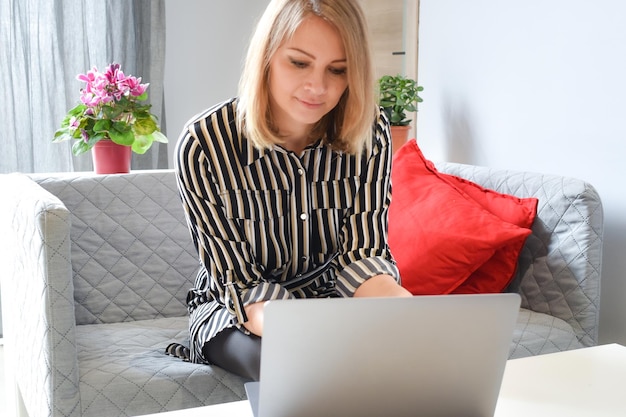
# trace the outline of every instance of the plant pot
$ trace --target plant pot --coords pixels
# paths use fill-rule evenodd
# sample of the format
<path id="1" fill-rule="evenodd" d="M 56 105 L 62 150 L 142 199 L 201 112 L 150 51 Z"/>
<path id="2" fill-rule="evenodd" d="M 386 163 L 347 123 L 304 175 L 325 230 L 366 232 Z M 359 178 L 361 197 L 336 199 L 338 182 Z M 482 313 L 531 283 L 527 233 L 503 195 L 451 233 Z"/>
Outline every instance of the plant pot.
<path id="1" fill-rule="evenodd" d="M 410 129 L 409 125 L 405 126 L 391 126 L 392 148 L 392 153 L 394 153 L 398 150 L 407 142 Z"/>
<path id="2" fill-rule="evenodd" d="M 131 147 L 120 145 L 110 140 L 101 140 L 96 143 L 92 149 L 92 153 L 94 170 L 97 174 L 108 174 L 129 173 L 131 164 Z"/>

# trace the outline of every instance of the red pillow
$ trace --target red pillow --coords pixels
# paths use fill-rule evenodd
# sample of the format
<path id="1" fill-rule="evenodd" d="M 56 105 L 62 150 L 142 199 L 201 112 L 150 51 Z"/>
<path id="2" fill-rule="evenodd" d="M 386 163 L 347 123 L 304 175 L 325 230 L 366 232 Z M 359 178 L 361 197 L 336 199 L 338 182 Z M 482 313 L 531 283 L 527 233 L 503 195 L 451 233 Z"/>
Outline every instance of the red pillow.
<path id="1" fill-rule="evenodd" d="M 522 199 L 483 188 L 469 181 L 450 175 L 439 173 L 431 162 L 425 159 L 416 142 L 412 140 L 406 143 L 394 156 L 392 168 L 393 196 L 389 211 L 389 244 L 401 274 L 403 286 L 414 294 L 446 294 L 456 292 L 472 293 L 477 292 L 500 292 L 504 290 L 514 275 L 519 253 L 527 237 L 531 232 L 529 228 L 536 214 L 537 198 Z"/>
<path id="2" fill-rule="evenodd" d="M 519 198 L 511 195 L 499 193 L 462 178 L 446 174 L 438 173 L 452 185 L 460 189 L 485 209 L 505 222 L 511 223 L 523 228 L 530 229 L 536 216 L 538 198 Z M 507 287 L 516 272 L 519 255 L 526 239 L 521 239 L 498 249 L 490 259 L 476 270 L 469 278 L 453 291 L 453 293 L 480 293 L 501 292 Z M 505 277 L 510 277 L 507 281 Z"/>

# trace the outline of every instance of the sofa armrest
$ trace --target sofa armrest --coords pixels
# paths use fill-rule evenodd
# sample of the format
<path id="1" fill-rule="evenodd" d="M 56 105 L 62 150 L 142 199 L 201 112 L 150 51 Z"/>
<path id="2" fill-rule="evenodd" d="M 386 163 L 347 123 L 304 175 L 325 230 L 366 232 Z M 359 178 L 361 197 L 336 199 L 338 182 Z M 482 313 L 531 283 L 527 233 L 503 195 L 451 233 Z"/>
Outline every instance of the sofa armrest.
<path id="1" fill-rule="evenodd" d="M 582 344 L 588 347 L 597 344 L 600 300 L 600 288 L 603 234 L 603 210 L 601 200 L 593 186 L 579 179 L 554 175 L 507 170 L 500 170 L 454 163 L 438 163 L 437 168 L 442 172 L 462 177 L 499 192 L 524 197 L 537 197 L 539 201 L 537 215 L 530 235 L 520 256 L 517 274 L 509 290 L 521 293 L 523 307 L 563 319 L 572 326 Z"/>
<path id="2" fill-rule="evenodd" d="M 75 324 L 72 271 L 70 257 L 70 214 L 61 201 L 23 174 L 0 174 L 0 188 L 2 195 L 0 202 L 0 235 L 3 241 L 1 283 L 3 308 L 6 313 L 4 327 L 7 344 L 15 370 L 15 382 L 28 413 L 34 416 L 80 415 L 78 381 L 79 377 L 75 338 Z"/>

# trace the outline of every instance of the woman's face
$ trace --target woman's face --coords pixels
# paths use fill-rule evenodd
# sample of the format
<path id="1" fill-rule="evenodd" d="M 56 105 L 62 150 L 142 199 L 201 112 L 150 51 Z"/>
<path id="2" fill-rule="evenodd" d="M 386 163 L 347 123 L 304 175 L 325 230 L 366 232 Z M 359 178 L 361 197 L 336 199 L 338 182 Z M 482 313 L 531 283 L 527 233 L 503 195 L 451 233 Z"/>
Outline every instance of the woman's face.
<path id="1" fill-rule="evenodd" d="M 295 32 L 292 38 L 284 42 L 277 50 L 270 62 L 269 80 L 270 106 L 274 124 L 287 140 L 301 141 L 306 139 L 313 125 L 336 106 L 347 87 L 347 63 L 343 43 L 337 30 L 334 26 L 317 16 L 308 16 Z"/>

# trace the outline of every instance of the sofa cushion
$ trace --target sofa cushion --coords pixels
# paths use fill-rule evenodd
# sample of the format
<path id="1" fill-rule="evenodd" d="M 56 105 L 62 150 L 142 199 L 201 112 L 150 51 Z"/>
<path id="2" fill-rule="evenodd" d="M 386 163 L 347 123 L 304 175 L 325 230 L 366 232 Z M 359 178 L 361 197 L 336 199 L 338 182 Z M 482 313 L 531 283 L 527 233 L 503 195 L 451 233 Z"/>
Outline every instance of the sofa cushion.
<path id="1" fill-rule="evenodd" d="M 80 389 L 82 416 L 98 417 L 145 414 L 246 399 L 242 379 L 215 366 L 193 364 L 164 354 L 165 347 L 171 342 L 188 340 L 188 316 L 110 324 L 78 325 L 76 332 L 80 378 Z"/>
<path id="2" fill-rule="evenodd" d="M 547 314 L 535 312 L 521 307 L 518 317 L 516 326 L 514 330 L 512 342 L 509 354 L 509 359 L 513 359 L 576 349 L 585 347 L 578 339 L 572 326 L 565 321 L 556 317 Z"/>
<path id="3" fill-rule="evenodd" d="M 412 140 L 406 143 L 394 156 L 392 171 L 393 196 L 389 212 L 389 244 L 401 274 L 403 286 L 414 294 L 430 294 L 500 292 L 504 290 L 513 277 L 517 263 L 517 258 L 526 238 L 531 232 L 529 228 L 536 214 L 537 199 L 523 199 L 497 193 L 460 178 L 439 173 L 431 162 L 425 159 L 416 142 Z"/>
<path id="4" fill-rule="evenodd" d="M 95 175 L 83 173 L 79 176 L 66 176 L 32 175 L 39 185 L 58 197 L 71 213 L 71 262 L 74 274 L 74 293 L 77 324 L 92 324 L 182 316 L 187 314 L 186 293 L 193 284 L 198 267 L 197 252 L 189 235 L 174 175 L 169 171 L 151 171 L 149 176 L 140 172 L 124 175 Z"/>

